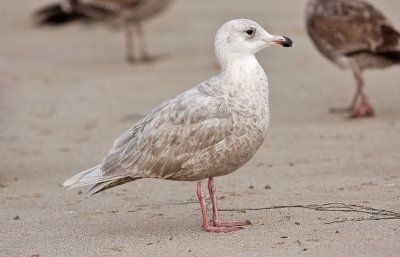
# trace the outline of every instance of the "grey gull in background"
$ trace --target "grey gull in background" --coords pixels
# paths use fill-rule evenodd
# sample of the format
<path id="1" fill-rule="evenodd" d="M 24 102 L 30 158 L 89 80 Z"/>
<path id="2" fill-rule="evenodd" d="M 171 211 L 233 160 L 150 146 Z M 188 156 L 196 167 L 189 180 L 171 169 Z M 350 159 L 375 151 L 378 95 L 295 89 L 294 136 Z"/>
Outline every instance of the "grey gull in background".
<path id="1" fill-rule="evenodd" d="M 306 22 L 308 33 L 315 45 L 322 54 L 341 68 L 352 70 L 357 84 L 357 89 L 349 108 L 335 109 L 333 107 L 332 111 L 350 111 L 353 118 L 372 116 L 374 111 L 368 100 L 366 95 L 363 90 L 364 82 L 362 75 L 362 70 L 370 68 L 382 68 L 390 66 L 394 64 L 400 64 L 400 34 L 384 15 L 384 14 L 366 2 L 361 0 L 309 0 L 306 10 Z"/>
<path id="2" fill-rule="evenodd" d="M 74 21 L 99 21 L 120 27 L 124 27 L 126 31 L 126 57 L 129 62 L 148 61 L 152 59 L 148 54 L 145 45 L 142 24 L 143 21 L 150 18 L 166 9 L 173 0 L 62 0 L 57 3 L 51 4 L 42 8 L 35 13 L 39 25 L 59 25 L 68 23 Z M 134 49 L 137 44 L 138 49 Z M 138 55 L 136 56 L 136 51 Z"/>
<path id="3" fill-rule="evenodd" d="M 143 178 L 156 178 L 181 181 L 197 181 L 197 193 L 201 208 L 204 231 L 213 232 L 224 232 L 235 231 L 250 223 L 249 221 L 221 221 L 218 215 L 214 177 L 226 175 L 236 170 L 249 161 L 261 145 L 267 132 L 269 121 L 268 81 L 265 73 L 254 55 L 263 48 L 274 45 L 292 46 L 292 42 L 289 38 L 271 35 L 255 22 L 247 19 L 240 19 L 227 22 L 219 30 L 215 39 L 215 52 L 221 67 L 221 73 L 205 81 L 173 98 L 162 103 L 150 112 L 117 139 L 101 164 L 80 173 L 64 182 L 64 186 L 70 188 L 95 184 L 88 192 L 86 197 L 121 184 Z M 208 221 L 205 199 L 205 193 L 202 188 L 202 180 L 207 178 L 212 205 L 212 224 Z"/>

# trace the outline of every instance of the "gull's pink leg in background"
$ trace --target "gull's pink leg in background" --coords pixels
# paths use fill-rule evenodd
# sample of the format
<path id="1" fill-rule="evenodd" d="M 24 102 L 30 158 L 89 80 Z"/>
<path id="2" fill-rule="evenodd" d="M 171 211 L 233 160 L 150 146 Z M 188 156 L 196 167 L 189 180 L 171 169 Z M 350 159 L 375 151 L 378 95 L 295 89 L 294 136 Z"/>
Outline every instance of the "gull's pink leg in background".
<path id="1" fill-rule="evenodd" d="M 126 58 L 128 62 L 133 63 L 137 60 L 135 58 L 134 35 L 134 31 L 137 30 L 133 27 L 136 25 L 128 23 L 126 25 Z"/>
<path id="2" fill-rule="evenodd" d="M 207 216 L 207 210 L 205 200 L 205 193 L 202 188 L 202 182 L 198 180 L 197 189 L 197 194 L 201 208 L 203 225 L 204 230 L 208 232 L 227 232 L 236 231 L 240 229 L 240 227 L 232 227 L 220 226 L 216 226 L 210 225 Z"/>
<path id="3" fill-rule="evenodd" d="M 140 60 L 144 62 L 149 62 L 154 60 L 156 58 L 150 57 L 147 51 L 144 35 L 142 25 L 140 22 L 138 22 L 136 27 L 137 29 L 137 33 L 136 33 L 138 37 L 138 43 L 140 55 Z"/>
<path id="4" fill-rule="evenodd" d="M 367 97 L 364 92 L 363 88 L 364 86 L 364 82 L 361 71 L 360 70 L 357 66 L 354 66 L 352 70 L 353 71 L 353 75 L 356 81 L 357 85 L 356 91 L 350 106 L 345 108 L 331 108 L 330 111 L 333 112 L 351 112 L 350 118 L 356 118 L 373 116 L 374 112 L 373 108 L 369 102 Z"/>
<path id="5" fill-rule="evenodd" d="M 249 225 L 252 223 L 248 220 L 240 221 L 221 221 L 219 217 L 217 204 L 216 189 L 214 182 L 214 178 L 210 176 L 208 183 L 208 187 L 212 204 L 212 209 L 213 215 L 212 219 L 214 226 L 221 227 L 233 227 Z"/>
<path id="6" fill-rule="evenodd" d="M 357 82 L 357 91 L 360 96 L 360 102 L 358 106 L 354 106 L 350 118 L 370 117 L 374 115 L 374 110 L 370 103 L 369 103 L 368 99 L 363 90 L 364 85 L 364 81 L 361 73 L 358 69 L 354 69 L 353 71 L 355 78 Z"/>

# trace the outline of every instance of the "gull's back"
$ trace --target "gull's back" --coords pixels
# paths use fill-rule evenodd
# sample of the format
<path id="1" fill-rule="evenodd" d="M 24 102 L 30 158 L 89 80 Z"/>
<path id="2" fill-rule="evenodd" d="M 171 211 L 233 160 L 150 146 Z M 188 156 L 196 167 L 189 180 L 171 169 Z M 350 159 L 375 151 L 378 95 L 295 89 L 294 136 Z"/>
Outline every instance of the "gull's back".
<path id="1" fill-rule="evenodd" d="M 378 10 L 367 2 L 358 0 L 310 0 L 307 6 L 306 13 L 306 23 L 308 32 L 315 45 L 323 55 L 340 66 L 347 66 L 342 62 L 344 58 L 349 58 L 356 62 L 360 69 L 377 67 L 389 65 L 400 60 L 398 53 L 400 50 L 400 34 L 383 14 Z"/>
<path id="2" fill-rule="evenodd" d="M 124 25 L 130 22 L 140 22 L 156 15 L 165 10 L 174 0 L 62 0 L 55 3 L 50 4 L 36 11 L 35 16 L 38 24 L 62 24 L 77 20 L 94 21 L 109 23 L 116 25 Z"/>
<path id="3" fill-rule="evenodd" d="M 107 10 L 109 13 L 103 16 L 107 17 L 115 17 L 124 21 L 141 21 L 150 18 L 164 10 L 171 4 L 173 0 L 80 0 L 81 3 L 89 5 L 100 9 Z"/>

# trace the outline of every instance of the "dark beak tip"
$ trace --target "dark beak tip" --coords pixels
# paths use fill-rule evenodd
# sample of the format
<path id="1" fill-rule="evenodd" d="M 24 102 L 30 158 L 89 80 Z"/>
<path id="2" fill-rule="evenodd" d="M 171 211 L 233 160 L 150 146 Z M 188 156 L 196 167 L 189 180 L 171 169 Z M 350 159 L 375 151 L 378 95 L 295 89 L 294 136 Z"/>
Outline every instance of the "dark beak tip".
<path id="1" fill-rule="evenodd" d="M 291 47 L 293 46 L 293 42 L 290 38 L 283 36 L 283 37 L 285 40 L 282 44 L 283 47 Z"/>

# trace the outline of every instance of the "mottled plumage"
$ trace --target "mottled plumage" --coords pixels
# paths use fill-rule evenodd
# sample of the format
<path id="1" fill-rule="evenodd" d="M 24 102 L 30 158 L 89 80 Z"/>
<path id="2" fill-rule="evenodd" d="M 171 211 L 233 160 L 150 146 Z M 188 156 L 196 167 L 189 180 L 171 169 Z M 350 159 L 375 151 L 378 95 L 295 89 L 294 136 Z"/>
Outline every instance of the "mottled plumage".
<path id="1" fill-rule="evenodd" d="M 307 5 L 306 14 L 307 29 L 310 36 L 315 45 L 323 55 L 343 69 L 351 69 L 357 81 L 358 87 L 356 95 L 349 109 L 345 109 L 352 111 L 354 117 L 367 116 L 374 114 L 372 108 L 369 104 L 362 90 L 363 85 L 363 81 L 361 73 L 364 69 L 373 68 L 383 68 L 391 65 L 400 63 L 400 34 L 393 26 L 384 14 L 368 3 L 361 0 L 310 0 Z M 357 107 L 357 100 L 361 101 Z"/>
<path id="2" fill-rule="evenodd" d="M 248 161 L 261 145 L 267 132 L 269 121 L 268 92 L 268 83 L 266 75 L 253 54 L 269 45 L 276 44 L 291 46 L 291 41 L 287 38 L 269 35 L 256 22 L 241 19 L 226 23 L 217 34 L 215 43 L 216 53 L 221 65 L 222 73 L 175 97 L 162 103 L 117 139 L 101 164 L 77 175 L 64 183 L 67 188 L 97 183 L 88 193 L 88 195 L 140 178 L 158 178 L 183 181 L 200 181 L 204 179 L 228 174 L 236 170 Z"/>
<path id="3" fill-rule="evenodd" d="M 109 24 L 119 27 L 123 27 L 126 29 L 127 49 L 127 57 L 128 61 L 148 60 L 149 57 L 145 48 L 142 27 L 142 22 L 165 10 L 169 6 L 173 0 L 61 0 L 60 2 L 43 7 L 35 13 L 39 25 L 58 25 L 77 20 L 97 21 Z M 139 56 L 135 57 L 134 41 L 134 37 L 137 37 L 136 42 L 139 46 Z"/>

